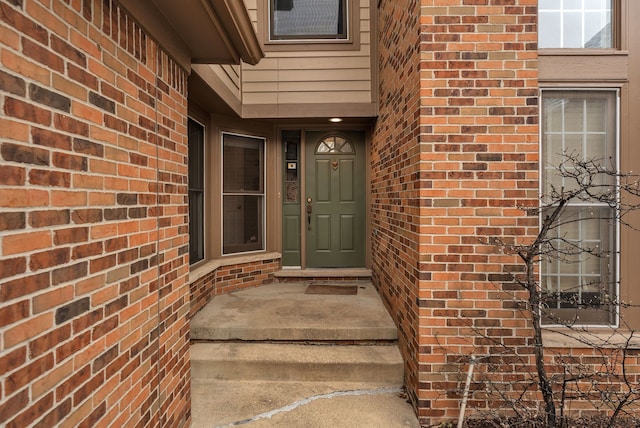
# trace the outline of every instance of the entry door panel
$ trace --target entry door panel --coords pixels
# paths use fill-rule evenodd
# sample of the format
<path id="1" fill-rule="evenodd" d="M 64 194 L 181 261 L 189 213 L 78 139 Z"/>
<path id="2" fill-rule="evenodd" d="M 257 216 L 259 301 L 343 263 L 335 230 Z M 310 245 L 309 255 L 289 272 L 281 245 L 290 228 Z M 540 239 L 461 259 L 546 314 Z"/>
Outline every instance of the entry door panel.
<path id="1" fill-rule="evenodd" d="M 307 231 L 307 267 L 363 267 L 365 258 L 365 205 L 364 134 L 356 132 L 333 134 L 325 132 L 308 132 L 306 136 L 307 140 L 306 163 Z M 349 141 L 351 147 L 343 151 L 327 152 L 327 147 L 318 152 L 318 143 L 334 136 Z"/>

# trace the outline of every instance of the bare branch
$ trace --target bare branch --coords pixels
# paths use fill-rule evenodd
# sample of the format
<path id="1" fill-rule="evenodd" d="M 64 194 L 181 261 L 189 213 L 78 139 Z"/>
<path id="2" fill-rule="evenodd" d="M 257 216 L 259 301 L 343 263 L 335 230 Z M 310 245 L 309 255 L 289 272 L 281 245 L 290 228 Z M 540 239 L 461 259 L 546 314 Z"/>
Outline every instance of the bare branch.
<path id="1" fill-rule="evenodd" d="M 591 403 L 594 409 L 610 409 L 608 426 L 614 426 L 622 415 L 632 416 L 625 410 L 632 404 L 640 401 L 640 386 L 637 373 L 631 376 L 628 369 L 629 351 L 638 344 L 633 331 L 627 330 L 627 334 L 611 325 L 609 337 L 593 333 L 580 318 L 584 311 L 597 311 L 620 320 L 620 327 L 626 327 L 618 309 L 636 306 L 622 301 L 614 294 L 616 278 L 605 274 L 610 268 L 603 268 L 590 278 L 586 275 L 573 285 L 551 290 L 544 289 L 538 277 L 541 262 L 554 264 L 563 268 L 597 259 L 602 261 L 602 266 L 613 266 L 616 254 L 615 246 L 609 246 L 603 241 L 594 240 L 590 243 L 571 232 L 587 221 L 597 225 L 609 225 L 611 232 L 620 227 L 640 230 L 626 220 L 629 214 L 640 209 L 640 175 L 618 172 L 612 159 L 584 159 L 579 153 L 562 153 L 562 160 L 551 177 L 537 207 L 523 206 L 528 216 L 538 216 L 540 220 L 538 234 L 526 242 L 498 237 L 491 237 L 482 242 L 496 248 L 500 253 L 518 255 L 524 267 L 522 272 L 507 274 L 517 289 L 507 295 L 528 313 L 531 329 L 531 351 L 534 355 L 535 373 L 523 373 L 516 371 L 520 380 L 529 378 L 532 383 L 520 382 L 518 391 L 505 389 L 504 383 L 496 383 L 491 375 L 498 370 L 512 370 L 516 366 L 525 370 L 530 364 L 526 354 L 520 355 L 517 349 L 503 341 L 503 337 L 493 337 L 481 329 L 471 326 L 490 352 L 485 360 L 488 366 L 486 375 L 480 382 L 490 389 L 519 416 L 526 412 L 527 395 L 534 385 L 543 398 L 545 426 L 555 427 L 563 423 L 569 399 Z M 586 363 L 578 358 L 545 348 L 542 334 L 547 328 L 543 323 L 551 323 L 564 328 L 553 330 L 580 346 L 591 349 L 595 355 Z"/>

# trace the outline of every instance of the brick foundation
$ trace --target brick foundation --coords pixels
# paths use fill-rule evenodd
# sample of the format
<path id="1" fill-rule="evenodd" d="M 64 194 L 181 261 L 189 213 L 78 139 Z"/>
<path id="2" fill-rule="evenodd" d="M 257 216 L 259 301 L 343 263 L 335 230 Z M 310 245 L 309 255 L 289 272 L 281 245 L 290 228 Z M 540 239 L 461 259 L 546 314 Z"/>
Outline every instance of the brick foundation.
<path id="1" fill-rule="evenodd" d="M 274 282 L 274 273 L 280 269 L 280 258 L 255 261 L 214 267 L 211 271 L 192 281 L 190 285 L 191 295 L 191 305 L 190 314 L 192 316 L 205 306 L 215 295 L 225 294 L 237 290 L 254 287 Z"/>

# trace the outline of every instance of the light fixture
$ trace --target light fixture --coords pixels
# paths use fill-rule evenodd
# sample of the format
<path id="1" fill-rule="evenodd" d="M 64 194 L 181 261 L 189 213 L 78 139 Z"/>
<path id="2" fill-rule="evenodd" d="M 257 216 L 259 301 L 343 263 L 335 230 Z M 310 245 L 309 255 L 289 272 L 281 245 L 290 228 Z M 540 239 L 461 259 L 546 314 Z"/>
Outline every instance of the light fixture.
<path id="1" fill-rule="evenodd" d="M 343 119 L 338 117 L 332 117 L 334 118 L 330 118 L 329 121 L 333 123 L 339 123 L 343 121 Z"/>

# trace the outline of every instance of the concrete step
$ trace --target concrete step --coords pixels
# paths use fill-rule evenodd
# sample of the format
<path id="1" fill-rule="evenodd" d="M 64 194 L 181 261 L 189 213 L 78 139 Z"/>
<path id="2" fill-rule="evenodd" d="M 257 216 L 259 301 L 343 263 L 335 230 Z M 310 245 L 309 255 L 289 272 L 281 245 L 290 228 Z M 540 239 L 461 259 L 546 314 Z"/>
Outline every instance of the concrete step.
<path id="1" fill-rule="evenodd" d="M 343 281 L 360 281 L 371 282 L 372 273 L 370 269 L 362 268 L 309 268 L 305 269 L 293 268 L 285 268 L 273 274 L 278 281 L 283 282 L 287 282 L 322 281 L 330 281 L 334 280 Z"/>
<path id="2" fill-rule="evenodd" d="M 225 295 L 217 296 L 195 315 L 191 323 L 191 339 L 203 341 L 241 340 L 248 341 L 334 341 L 355 342 L 396 341 L 398 336 L 396 327 L 371 282 L 358 284 L 357 295 L 313 295 L 305 294 L 306 284 L 269 284 L 258 288 L 242 290 Z"/>
<path id="3" fill-rule="evenodd" d="M 384 384 L 341 382 L 305 382 L 193 380 L 191 384 L 192 398 L 192 428 L 229 428 L 239 426 L 268 428 L 299 427 L 326 428 L 402 428 L 419 428 L 420 425 L 407 398 L 397 386 Z"/>
<path id="4" fill-rule="evenodd" d="M 358 287 L 355 295 L 305 294 L 309 282 L 273 284 L 216 296 L 191 321 L 192 407 L 194 427 L 228 427 L 246 423 L 267 427 L 299 426 L 355 428 L 365 426 L 372 428 L 394 426 L 419 427 L 418 421 L 402 393 L 403 377 L 403 362 L 397 346 L 397 330 L 372 283 L 365 281 L 350 281 Z"/>
<path id="5" fill-rule="evenodd" d="M 371 382 L 392 384 L 400 386 L 403 384 L 403 361 L 396 345 L 317 345 L 278 343 L 228 343 L 194 343 L 191 347 L 192 378 L 198 380 L 212 379 L 221 380 L 254 380 L 346 382 Z"/>

